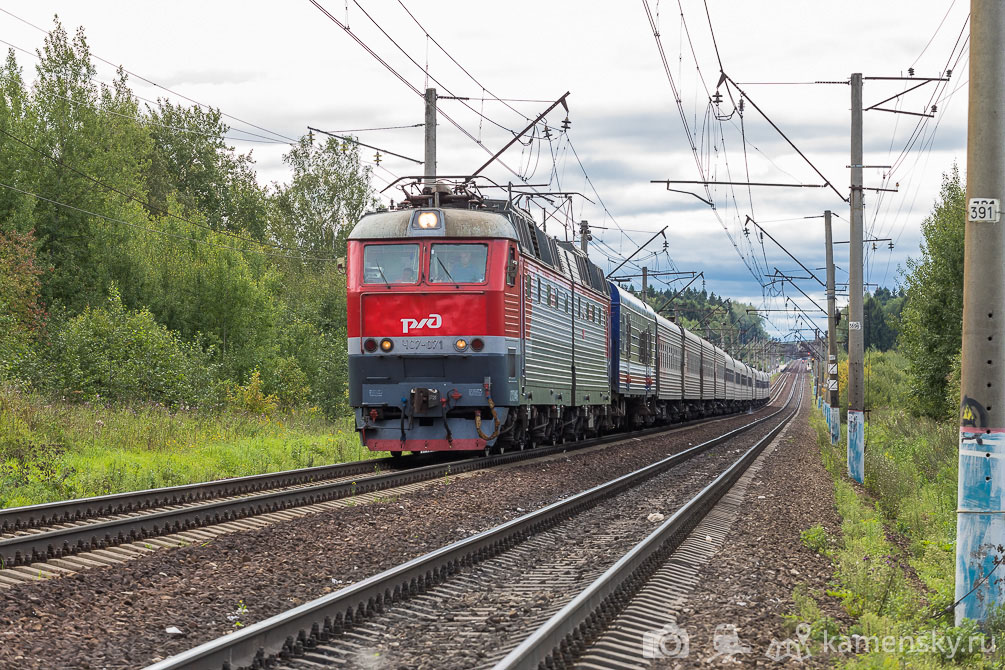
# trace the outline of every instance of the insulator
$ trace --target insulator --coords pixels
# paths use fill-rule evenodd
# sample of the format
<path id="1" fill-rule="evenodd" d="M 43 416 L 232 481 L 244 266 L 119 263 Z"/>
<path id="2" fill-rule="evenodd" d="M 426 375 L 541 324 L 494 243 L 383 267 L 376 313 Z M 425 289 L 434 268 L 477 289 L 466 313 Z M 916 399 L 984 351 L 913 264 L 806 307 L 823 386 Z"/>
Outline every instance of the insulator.
<path id="1" fill-rule="evenodd" d="M 945 73 L 946 78 L 950 78 L 952 74 L 952 69 L 947 69 Z"/>
<path id="2" fill-rule="evenodd" d="M 909 67 L 908 70 L 909 76 L 911 76 L 913 77 L 915 73 L 915 71 L 913 67 Z"/>
<path id="3" fill-rule="evenodd" d="M 567 115 L 567 117 L 562 121 L 562 129 L 563 131 L 567 131 L 571 126 L 571 122 Z"/>
<path id="4" fill-rule="evenodd" d="M 934 103 L 931 107 L 931 111 L 933 114 L 937 112 L 937 105 L 934 105 Z"/>
<path id="5" fill-rule="evenodd" d="M 739 102 L 739 106 L 738 107 L 739 111 L 742 115 L 745 109 L 745 102 L 743 98 L 741 98 Z"/>

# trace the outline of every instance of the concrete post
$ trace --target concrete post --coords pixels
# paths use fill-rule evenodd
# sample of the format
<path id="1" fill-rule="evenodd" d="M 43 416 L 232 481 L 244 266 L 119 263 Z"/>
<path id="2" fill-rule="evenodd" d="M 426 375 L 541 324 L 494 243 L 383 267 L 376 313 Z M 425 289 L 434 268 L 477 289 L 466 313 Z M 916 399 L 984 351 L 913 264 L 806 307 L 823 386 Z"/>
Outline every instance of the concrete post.
<path id="1" fill-rule="evenodd" d="M 849 475 L 861 484 L 864 480 L 864 363 L 863 312 L 863 140 L 862 73 L 851 74 L 851 162 L 849 261 L 848 378 L 848 445 L 847 450 Z"/>
<path id="2" fill-rule="evenodd" d="M 996 606 L 1005 603 L 1003 568 L 991 575 L 1003 557 L 1000 547 L 1005 544 L 1005 356 L 1002 324 L 1005 319 L 1005 242 L 999 210 L 1005 194 L 1005 115 L 1001 106 L 1005 90 L 1005 5 L 999 0 L 971 0 L 967 177 L 967 218 L 965 229 L 964 287 L 959 462 L 958 509 L 955 593 L 960 602 L 955 611 L 957 625 L 965 618 L 984 621 Z"/>
<path id="3" fill-rule="evenodd" d="M 832 223 L 832 214 L 830 210 L 824 212 L 826 256 L 826 286 L 828 321 L 828 335 L 827 376 L 828 402 L 831 414 L 829 422 L 831 431 L 831 444 L 837 444 L 840 439 L 840 404 L 838 382 L 838 353 L 836 333 L 836 307 L 835 284 L 835 270 L 833 256 Z"/>
<path id="4" fill-rule="evenodd" d="M 437 94 L 435 88 L 427 88 L 425 92 L 425 121 L 424 144 L 424 181 L 426 186 L 433 187 L 436 181 L 436 152 Z"/>

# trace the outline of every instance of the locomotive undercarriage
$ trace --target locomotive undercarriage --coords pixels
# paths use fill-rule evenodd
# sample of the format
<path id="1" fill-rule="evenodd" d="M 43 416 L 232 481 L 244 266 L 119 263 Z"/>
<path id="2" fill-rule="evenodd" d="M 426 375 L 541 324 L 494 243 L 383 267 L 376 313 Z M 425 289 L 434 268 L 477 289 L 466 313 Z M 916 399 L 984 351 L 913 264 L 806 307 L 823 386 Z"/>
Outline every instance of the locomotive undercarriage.
<path id="1" fill-rule="evenodd" d="M 664 401 L 653 398 L 643 399 L 616 397 L 611 404 L 573 407 L 553 405 L 526 405 L 511 407 L 465 406 L 442 412 L 432 411 L 435 405 L 430 404 L 427 412 L 413 413 L 415 405 L 407 404 L 400 408 L 388 407 L 358 411 L 357 420 L 364 428 L 363 435 L 370 447 L 395 452 L 437 450 L 474 450 L 496 453 L 576 441 L 614 432 L 635 430 L 748 410 L 760 406 L 767 401 L 729 400 Z"/>

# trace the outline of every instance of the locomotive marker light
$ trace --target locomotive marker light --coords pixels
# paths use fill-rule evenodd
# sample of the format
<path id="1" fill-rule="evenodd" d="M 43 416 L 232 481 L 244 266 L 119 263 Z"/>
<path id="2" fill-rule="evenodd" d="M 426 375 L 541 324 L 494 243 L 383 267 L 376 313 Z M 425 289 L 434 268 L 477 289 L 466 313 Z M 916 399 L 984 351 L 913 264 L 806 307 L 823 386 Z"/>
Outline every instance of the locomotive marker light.
<path id="1" fill-rule="evenodd" d="M 390 352 L 393 348 L 393 341 L 388 338 L 383 338 L 380 343 L 380 348 L 384 353 Z"/>
<path id="2" fill-rule="evenodd" d="M 466 340 L 462 338 L 455 340 L 454 347 L 458 352 L 463 352 L 467 350 L 468 344 Z"/>
<path id="3" fill-rule="evenodd" d="M 372 353 L 377 350 L 377 342 L 372 338 L 368 338 L 364 343 L 364 347 L 367 352 Z"/>

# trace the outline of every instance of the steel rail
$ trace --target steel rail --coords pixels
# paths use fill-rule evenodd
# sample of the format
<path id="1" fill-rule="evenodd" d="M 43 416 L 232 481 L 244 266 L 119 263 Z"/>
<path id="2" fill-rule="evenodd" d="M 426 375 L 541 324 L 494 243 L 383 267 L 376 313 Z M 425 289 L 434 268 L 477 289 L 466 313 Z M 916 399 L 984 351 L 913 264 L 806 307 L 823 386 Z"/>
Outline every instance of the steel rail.
<path id="1" fill-rule="evenodd" d="M 243 495 L 270 489 L 300 485 L 318 481 L 379 471 L 383 467 L 402 469 L 430 455 L 426 454 L 414 454 L 397 459 L 379 458 L 246 476 L 166 487 L 0 509 L 0 533 L 115 514 L 120 514 L 167 505 L 175 505 L 226 496 Z M 782 385 L 776 385 L 769 400 L 773 400 Z M 669 427 L 674 429 L 695 424 L 687 422 Z"/>
<path id="2" fill-rule="evenodd" d="M 4 532 L 83 519 L 90 517 L 126 513 L 152 507 L 180 504 L 230 495 L 241 495 L 268 489 L 298 485 L 315 481 L 371 472 L 382 466 L 408 465 L 410 456 L 404 462 L 382 458 L 276 472 L 159 488 L 0 509 L 0 532 Z"/>
<path id="3" fill-rule="evenodd" d="M 679 453 L 482 532 L 433 551 L 337 591 L 149 666 L 145 670 L 227 670 L 249 667 L 259 668 L 266 667 L 268 657 L 291 658 L 329 640 L 332 635 L 401 599 L 421 592 L 441 582 L 461 568 L 491 557 L 577 513 L 589 508 L 609 497 L 676 466 L 785 412 L 783 408 Z M 791 400 L 796 385 L 792 382 L 786 407 Z"/>
<path id="4" fill-rule="evenodd" d="M 177 508 L 172 498 L 166 501 L 164 496 L 179 495 L 197 495 L 202 485 L 198 484 L 139 492 L 137 497 L 160 500 L 171 507 L 142 514 L 0 538 L 0 567 L 10 567 L 58 558 L 76 553 L 135 541 L 299 506 L 310 505 L 441 477 L 549 455 L 564 451 L 581 449 L 638 437 L 690 428 L 701 424 L 724 419 L 730 415 L 705 418 L 670 426 L 659 426 L 632 433 L 618 433 L 576 442 L 490 456 L 473 458 L 374 474 L 351 481 L 344 479 L 295 488 L 256 493 Z M 84 509 L 108 509 L 116 495 L 50 504 L 36 507 L 60 510 L 60 516 L 75 507 L 76 502 L 92 506 Z M 273 475 L 258 475 L 240 479 L 249 481 L 249 485 L 271 480 L 280 481 L 297 470 Z M 365 464 L 366 469 L 381 464 L 398 465 L 388 459 L 373 459 L 350 465 Z M 217 490 L 231 479 L 208 483 L 210 489 Z M 339 466 L 321 466 L 312 470 L 330 470 Z"/>
<path id="5" fill-rule="evenodd" d="M 631 597 L 687 537 L 721 498 L 737 481 L 771 441 L 799 411 L 802 405 L 803 385 L 801 381 L 798 405 L 789 415 L 697 495 L 680 508 L 647 537 L 636 545 L 599 577 L 494 666 L 492 670 L 536 670 L 543 667 L 552 668 L 570 667 L 588 644 L 614 619 Z"/>

